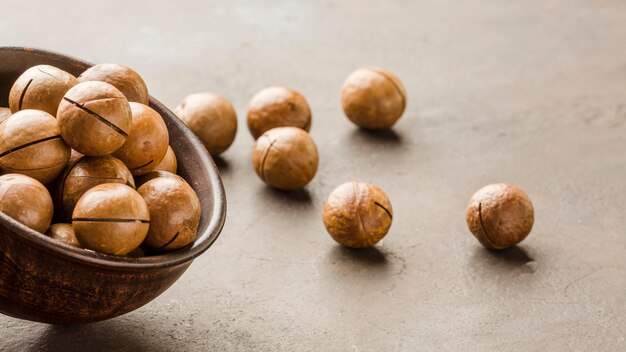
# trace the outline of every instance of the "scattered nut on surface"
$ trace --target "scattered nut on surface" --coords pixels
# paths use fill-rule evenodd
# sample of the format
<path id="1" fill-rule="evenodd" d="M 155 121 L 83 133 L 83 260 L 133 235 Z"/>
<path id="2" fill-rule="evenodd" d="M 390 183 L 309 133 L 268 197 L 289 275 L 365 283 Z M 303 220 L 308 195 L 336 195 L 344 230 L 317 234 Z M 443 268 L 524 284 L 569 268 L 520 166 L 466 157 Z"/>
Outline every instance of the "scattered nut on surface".
<path id="1" fill-rule="evenodd" d="M 135 102 L 147 105 L 149 104 L 149 96 L 147 87 L 142 77 L 135 71 L 129 67 L 123 65 L 106 63 L 104 64 L 97 64 L 86 70 L 78 77 L 78 82 L 95 81 L 100 81 L 108 83 L 114 86 L 123 93 L 129 102 Z"/>
<path id="2" fill-rule="evenodd" d="M 50 183 L 61 173 L 68 163 L 71 152 L 70 148 L 61 138 L 59 127 L 56 118 L 44 111 L 28 109 L 19 111 L 12 115 L 0 125 L 0 169 L 5 173 L 19 173 L 32 177 L 44 184 Z"/>
<path id="3" fill-rule="evenodd" d="M 78 84 L 69 90 L 65 95 L 59 106 L 57 117 L 63 139 L 73 149 L 87 156 L 104 156 L 113 153 L 123 145 L 131 131 L 132 123 L 132 117 L 130 105 L 124 95 L 116 88 L 108 83 L 96 81 L 86 81 Z"/>
<path id="4" fill-rule="evenodd" d="M 0 211 L 19 222 L 32 229 L 41 233 L 44 233 L 50 225 L 53 214 L 53 203 L 50 195 L 47 189 L 38 181 L 30 177 L 19 174 L 7 174 L 0 177 Z"/>
<path id="5" fill-rule="evenodd" d="M 79 200 L 73 212 L 72 221 L 76 236 L 82 247 L 107 254 L 120 255 L 126 255 L 138 247 L 145 239 L 150 223 L 150 215 L 147 205 L 141 196 L 131 187 L 120 184 L 109 183 L 96 186 L 85 193 Z"/>
<path id="6" fill-rule="evenodd" d="M 319 160 L 317 148 L 314 141 L 306 131 L 295 127 L 280 127 L 269 130 L 256 140 L 252 155 L 253 166 L 258 176 L 269 186 L 283 190 L 293 190 L 302 188 L 308 184 L 316 174 Z"/>
<path id="7" fill-rule="evenodd" d="M 219 95 L 207 92 L 188 95 L 174 110 L 176 115 L 196 134 L 212 156 L 219 155 L 228 149 L 233 142 L 235 138 L 237 130 L 237 118 L 235 110 L 228 100 Z"/>
<path id="8" fill-rule="evenodd" d="M 362 248 L 370 246 L 378 242 L 387 234 L 392 223 L 393 211 L 388 196 L 379 188 L 371 184 L 362 182 L 349 182 L 341 185 L 333 190 L 324 204 L 323 213 L 323 221 L 326 229 L 333 239 L 344 246 L 354 248 Z"/>
<path id="9" fill-rule="evenodd" d="M 521 188 L 508 184 L 500 183 L 486 186 L 477 191 L 471 198 L 467 206 L 466 219 L 468 228 L 483 246 L 492 249 L 503 249 L 511 247 L 525 239 L 532 229 L 534 221 L 534 210 L 531 200 Z"/>
<path id="10" fill-rule="evenodd" d="M 255 94 L 249 103 L 247 115 L 247 124 L 252 135 L 256 140 L 265 132 L 278 127 L 298 127 L 308 132 L 311 126 L 311 111 L 307 102 L 303 95 L 292 89 L 284 87 L 268 87 Z"/>
<path id="11" fill-rule="evenodd" d="M 78 81 L 74 76 L 62 70 L 52 66 L 46 65 L 38 65 L 32 67 L 27 70 L 16 80 L 11 89 L 9 95 L 9 107 L 13 113 L 27 109 L 35 109 L 44 111 L 56 117 L 58 107 L 63 97 L 69 89 L 76 85 Z"/>
<path id="12" fill-rule="evenodd" d="M 343 109 L 347 117 L 356 125 L 368 129 L 386 129 L 392 127 L 402 115 L 406 106 L 406 91 L 400 80 L 390 72 L 384 69 L 376 67 L 368 67 L 356 70 L 347 78 L 342 87 L 342 101 Z"/>

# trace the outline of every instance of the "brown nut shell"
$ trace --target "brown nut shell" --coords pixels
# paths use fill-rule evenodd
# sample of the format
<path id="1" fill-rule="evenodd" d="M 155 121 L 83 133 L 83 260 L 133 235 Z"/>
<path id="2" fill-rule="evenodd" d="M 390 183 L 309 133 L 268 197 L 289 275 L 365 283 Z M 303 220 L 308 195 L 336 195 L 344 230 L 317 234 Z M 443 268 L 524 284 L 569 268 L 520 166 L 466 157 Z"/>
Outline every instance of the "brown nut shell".
<path id="1" fill-rule="evenodd" d="M 249 103 L 247 115 L 247 124 L 252 135 L 256 140 L 263 134 L 271 129 L 279 127 L 295 127 L 300 128 L 308 132 L 310 130 L 312 117 L 310 108 L 304 96 L 298 92 L 292 89 L 284 87 L 268 87 L 255 94 Z"/>
<path id="2" fill-rule="evenodd" d="M 0 177 L 0 211 L 19 222 L 32 229 L 41 233 L 44 233 L 50 225 L 53 214 L 53 205 L 51 197 L 47 189 L 38 181 L 30 177 L 19 174 L 7 174 Z"/>
<path id="3" fill-rule="evenodd" d="M 332 238 L 342 245 L 353 248 L 362 248 L 370 246 L 378 242 L 387 234 L 392 223 L 393 211 L 388 196 L 379 188 L 371 184 L 360 182 L 349 182 L 339 186 L 333 190 L 324 204 L 323 213 L 323 221 L 326 229 Z"/>
<path id="4" fill-rule="evenodd" d="M 11 116 L 0 125 L 0 169 L 6 173 L 20 173 L 34 178 L 44 184 L 51 182 L 61 173 L 68 163 L 71 151 L 67 144 L 62 140 L 57 120 L 51 115 L 43 111 L 35 110 L 21 110 Z"/>
<path id="5" fill-rule="evenodd" d="M 126 255 L 139 246 L 145 238 L 150 224 L 150 216 L 148 208 L 142 197 L 132 188 L 125 185 L 109 183 L 96 186 L 85 193 L 78 202 L 74 210 L 72 222 L 77 238 L 82 247 L 108 254 L 119 255 Z"/>
<path id="6" fill-rule="evenodd" d="M 113 155 L 125 163 L 134 176 L 139 176 L 147 173 L 155 169 L 161 162 L 166 154 L 169 143 L 169 134 L 167 128 L 160 114 L 148 106 L 138 103 L 131 102 L 130 105 L 132 112 L 132 129 L 125 143 Z"/>
<path id="7" fill-rule="evenodd" d="M 4 107 L 0 107 L 0 124 L 10 117 L 12 114 L 11 110 L 8 108 Z"/>
<path id="8" fill-rule="evenodd" d="M 406 106 L 406 90 L 398 78 L 390 72 L 384 69 L 376 67 L 369 67 L 356 70 L 347 78 L 342 87 L 342 104 L 345 115 L 357 126 L 369 129 L 386 129 L 392 127 L 402 115 Z"/>
<path id="9" fill-rule="evenodd" d="M 153 171 L 166 171 L 175 174 L 177 173 L 177 158 L 171 146 L 168 146 L 167 151 L 162 161 L 161 162 Z"/>
<path id="10" fill-rule="evenodd" d="M 123 65 L 106 63 L 95 65 L 83 72 L 78 78 L 78 82 L 95 81 L 100 81 L 108 83 L 114 86 L 123 93 L 129 102 L 135 102 L 147 105 L 149 104 L 149 96 L 146 84 L 142 77 L 135 71 L 129 67 Z"/>
<path id="11" fill-rule="evenodd" d="M 466 218 L 468 228 L 483 246 L 492 249 L 503 249 L 511 247 L 525 239 L 532 229 L 534 221 L 534 210 L 531 200 L 521 188 L 508 184 L 500 183 L 486 186 L 477 191 L 470 200 L 467 207 Z"/>
<path id="12" fill-rule="evenodd" d="M 69 221 L 77 203 L 84 193 L 90 189 L 98 185 L 108 183 L 115 183 L 124 184 L 135 189 L 134 177 L 122 161 L 112 156 L 105 156 L 103 157 L 84 157 L 80 158 L 68 166 L 60 178 L 55 189 L 55 197 L 56 209 L 62 219 Z"/>
<path id="13" fill-rule="evenodd" d="M 237 118 L 235 110 L 228 100 L 221 96 L 210 93 L 198 93 L 187 96 L 175 110 L 176 115 L 197 135 L 210 154 L 214 156 L 220 154 L 229 148 L 235 138 L 237 130 Z"/>
<path id="14" fill-rule="evenodd" d="M 116 88 L 108 83 L 95 81 L 87 81 L 76 85 L 67 92 L 60 104 L 57 114 L 62 137 L 71 148 L 87 156 L 104 156 L 113 153 L 123 145 L 131 131 L 132 121 L 131 108 L 125 96 Z"/>
<path id="15" fill-rule="evenodd" d="M 38 65 L 32 67 L 27 70 L 16 80 L 11 89 L 9 95 L 9 105 L 12 112 L 14 113 L 21 110 L 30 109 L 41 110 L 55 116 L 59 105 L 63 97 L 69 89 L 76 85 L 78 81 L 74 76 L 64 71 L 52 66 L 46 65 Z"/>
<path id="16" fill-rule="evenodd" d="M 317 148 L 314 141 L 306 131 L 295 127 L 279 127 L 266 132 L 256 141 L 252 155 L 253 166 L 258 176 L 269 186 L 283 190 L 293 190 L 302 188 L 308 184 L 316 174 L 319 160 Z"/>
<path id="17" fill-rule="evenodd" d="M 171 174 L 167 177 L 156 177 L 145 183 L 137 190 L 147 203 L 152 221 L 144 243 L 148 247 L 161 251 L 171 251 L 185 246 L 191 243 L 195 238 L 200 219 L 200 202 L 195 192 L 181 177 Z"/>
<path id="18" fill-rule="evenodd" d="M 75 235 L 74 227 L 70 224 L 64 223 L 52 224 L 46 233 L 46 235 L 56 240 L 72 247 L 81 248 L 79 243 Z"/>

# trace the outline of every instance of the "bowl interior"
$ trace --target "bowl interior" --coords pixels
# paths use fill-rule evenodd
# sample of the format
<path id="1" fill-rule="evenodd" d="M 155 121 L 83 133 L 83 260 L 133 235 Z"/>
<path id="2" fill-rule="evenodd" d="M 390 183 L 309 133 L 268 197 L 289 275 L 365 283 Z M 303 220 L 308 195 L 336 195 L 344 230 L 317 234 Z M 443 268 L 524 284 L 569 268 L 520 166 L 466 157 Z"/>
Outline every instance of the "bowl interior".
<path id="1" fill-rule="evenodd" d="M 199 229 L 194 243 L 189 246 L 170 253 L 137 258 L 112 256 L 67 246 L 35 231 L 0 213 L 0 226 L 8 227 L 15 236 L 20 236 L 46 251 L 88 265 L 111 267 L 127 270 L 133 270 L 169 267 L 190 261 L 208 249 L 218 236 L 224 224 L 226 212 L 226 204 L 224 190 L 217 168 L 206 150 L 194 134 L 167 108 L 151 96 L 149 105 L 161 114 L 169 130 L 171 146 L 178 158 L 178 174 L 184 178 L 196 192 L 200 200 L 202 209 Z M 19 75 L 32 66 L 42 64 L 55 66 L 77 76 L 93 64 L 65 55 L 38 49 L 15 47 L 0 47 L 0 106 L 8 107 L 8 96 L 12 85 Z"/>

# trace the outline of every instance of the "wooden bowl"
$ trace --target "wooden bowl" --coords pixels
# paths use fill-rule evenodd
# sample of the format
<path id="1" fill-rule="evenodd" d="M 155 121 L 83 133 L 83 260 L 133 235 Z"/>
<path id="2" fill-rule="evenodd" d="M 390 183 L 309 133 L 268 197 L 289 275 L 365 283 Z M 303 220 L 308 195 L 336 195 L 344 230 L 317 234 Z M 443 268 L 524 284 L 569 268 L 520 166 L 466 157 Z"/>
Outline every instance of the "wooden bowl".
<path id="1" fill-rule="evenodd" d="M 190 265 L 194 259 L 208 249 L 217 238 L 225 222 L 226 206 L 224 190 L 218 171 L 212 159 L 195 135 L 166 107 L 152 97 L 149 104 L 161 114 L 169 130 L 171 146 L 179 158 L 178 170 L 180 175 L 185 178 L 198 194 L 203 209 L 197 237 L 192 245 L 168 254 L 138 258 L 131 258 L 110 256 L 67 246 L 24 226 L 0 212 L 0 312 L 18 318 L 54 324 L 77 324 L 104 320 L 130 312 L 146 304 L 158 296 L 176 281 Z M 76 76 L 93 64 L 69 56 L 37 49 L 16 47 L 0 47 L 0 106 L 8 106 L 7 99 L 12 84 L 22 72 L 34 65 L 47 64 L 60 68 Z"/>

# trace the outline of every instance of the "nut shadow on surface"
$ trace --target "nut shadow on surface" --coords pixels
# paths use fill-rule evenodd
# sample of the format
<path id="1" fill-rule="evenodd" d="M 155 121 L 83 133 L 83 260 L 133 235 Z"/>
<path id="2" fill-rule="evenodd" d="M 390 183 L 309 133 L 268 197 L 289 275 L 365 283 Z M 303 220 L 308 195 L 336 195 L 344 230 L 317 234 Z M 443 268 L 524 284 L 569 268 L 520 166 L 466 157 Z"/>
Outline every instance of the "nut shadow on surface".
<path id="1" fill-rule="evenodd" d="M 229 161 L 218 155 L 216 156 L 211 156 L 215 163 L 219 171 L 220 175 L 227 175 L 229 174 L 231 170 L 231 166 L 229 162 Z"/>
<path id="2" fill-rule="evenodd" d="M 403 143 L 403 136 L 394 129 L 386 129 L 378 130 L 368 129 L 357 127 L 359 128 L 354 128 L 350 134 L 350 139 L 354 142 L 358 144 L 365 143 L 369 144 L 373 144 L 377 146 L 387 146 L 400 147 Z"/>
<path id="3" fill-rule="evenodd" d="M 497 274 L 515 275 L 522 273 L 533 273 L 535 270 L 534 259 L 528 250 L 518 245 L 507 249 L 499 250 L 488 249 L 477 245 L 473 252 L 470 260 L 472 268 L 484 275 Z"/>
<path id="4" fill-rule="evenodd" d="M 335 263 L 355 263 L 368 266 L 384 267 L 390 264 L 387 253 L 375 247 L 370 247 L 358 249 L 350 248 L 340 245 L 335 245 L 329 254 L 330 259 Z"/>
<path id="5" fill-rule="evenodd" d="M 149 337 L 140 333 L 137 325 L 121 319 L 113 319 L 107 321 L 81 325 L 64 326 L 50 325 L 44 328 L 38 339 L 32 342 L 27 351 L 115 351 L 119 350 L 138 351 L 145 351 L 154 350 L 155 346 Z M 165 349 L 174 348 L 177 346 L 160 346 Z"/>
<path id="6" fill-rule="evenodd" d="M 285 202 L 309 206 L 313 206 L 313 198 L 310 192 L 305 188 L 296 190 L 288 191 L 284 191 L 280 190 L 264 185 L 263 184 L 263 189 L 261 192 L 263 196 L 269 198 L 270 201 L 281 202 Z"/>

